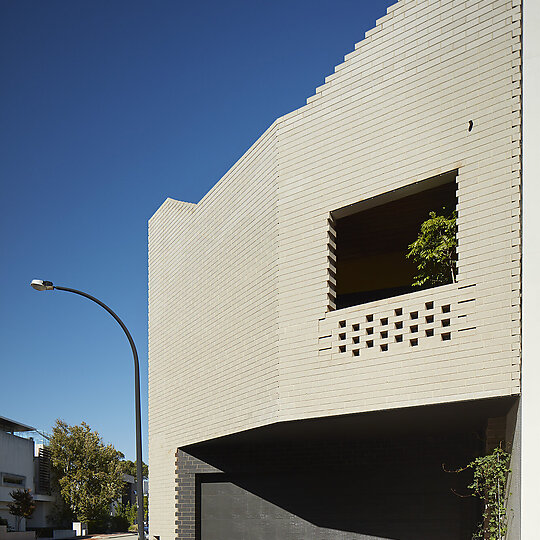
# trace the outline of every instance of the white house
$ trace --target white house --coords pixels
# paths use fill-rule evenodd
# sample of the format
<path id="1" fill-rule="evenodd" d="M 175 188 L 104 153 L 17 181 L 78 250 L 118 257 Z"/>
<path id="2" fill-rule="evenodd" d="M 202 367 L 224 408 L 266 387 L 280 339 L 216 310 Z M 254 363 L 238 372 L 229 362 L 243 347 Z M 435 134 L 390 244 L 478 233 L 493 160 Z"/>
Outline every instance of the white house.
<path id="1" fill-rule="evenodd" d="M 10 527 L 16 529 L 16 517 L 10 514 L 7 506 L 12 500 L 9 493 L 18 489 L 30 489 L 37 506 L 30 520 L 22 520 L 21 529 L 48 527 L 47 516 L 51 510 L 54 499 L 50 494 L 50 467 L 47 450 L 43 445 L 34 443 L 33 438 L 23 437 L 18 434 L 36 431 L 33 427 L 0 416 L 0 517 L 7 519 Z"/>

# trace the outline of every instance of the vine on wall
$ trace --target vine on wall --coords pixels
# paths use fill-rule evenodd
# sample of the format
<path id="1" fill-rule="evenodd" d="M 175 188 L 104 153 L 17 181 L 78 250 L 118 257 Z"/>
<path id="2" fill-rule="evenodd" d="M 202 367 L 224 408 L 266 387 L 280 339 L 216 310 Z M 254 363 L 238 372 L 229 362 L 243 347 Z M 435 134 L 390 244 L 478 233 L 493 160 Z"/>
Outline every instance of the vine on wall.
<path id="1" fill-rule="evenodd" d="M 481 522 L 477 532 L 472 538 L 483 540 L 504 540 L 507 530 L 506 486 L 510 471 L 509 466 L 511 455 L 498 446 L 489 454 L 475 459 L 464 467 L 455 471 L 446 471 L 456 473 L 471 469 L 473 476 L 473 482 L 467 487 L 473 491 L 471 495 L 482 499 L 484 509 Z"/>

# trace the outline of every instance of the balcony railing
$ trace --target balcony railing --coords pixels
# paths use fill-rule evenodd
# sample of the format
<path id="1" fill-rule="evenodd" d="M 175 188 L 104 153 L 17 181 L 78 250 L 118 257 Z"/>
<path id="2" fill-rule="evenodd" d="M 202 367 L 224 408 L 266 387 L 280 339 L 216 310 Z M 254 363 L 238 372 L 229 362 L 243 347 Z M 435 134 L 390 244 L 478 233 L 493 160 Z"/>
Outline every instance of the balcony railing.
<path id="1" fill-rule="evenodd" d="M 371 357 L 377 355 L 401 352 L 449 344 L 458 340 L 465 335 L 470 336 L 476 332 L 475 317 L 476 306 L 475 285 L 458 283 L 420 291 L 327 313 L 327 316 L 319 321 L 318 355 L 335 355 L 340 359 L 348 357 Z"/>

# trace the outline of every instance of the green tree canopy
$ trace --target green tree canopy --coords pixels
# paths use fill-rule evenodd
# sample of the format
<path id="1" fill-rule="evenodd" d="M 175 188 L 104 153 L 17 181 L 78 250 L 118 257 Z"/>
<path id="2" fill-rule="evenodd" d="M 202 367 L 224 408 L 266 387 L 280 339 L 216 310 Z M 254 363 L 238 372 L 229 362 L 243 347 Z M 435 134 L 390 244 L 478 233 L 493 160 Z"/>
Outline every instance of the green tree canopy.
<path id="1" fill-rule="evenodd" d="M 416 241 L 409 245 L 409 251 L 406 257 L 413 260 L 417 267 L 419 273 L 414 279 L 413 286 L 422 286 L 426 285 L 433 286 L 442 285 L 455 282 L 457 273 L 456 258 L 457 234 L 456 214 L 455 209 L 449 216 L 438 215 L 434 212 L 429 212 L 429 218 L 421 224 L 419 235 Z"/>
<path id="2" fill-rule="evenodd" d="M 19 530 L 22 518 L 31 518 L 36 506 L 32 495 L 30 489 L 24 489 L 22 490 L 15 490 L 9 493 L 13 501 L 12 503 L 8 503 L 8 509 L 10 514 L 16 516 L 17 520 L 17 530 Z"/>
<path id="3" fill-rule="evenodd" d="M 130 460 L 123 460 L 120 462 L 121 468 L 123 473 L 128 474 L 132 476 L 136 479 L 137 478 L 136 463 Z M 143 474 L 143 478 L 148 478 L 148 465 L 143 462 L 142 464 Z"/>
<path id="4" fill-rule="evenodd" d="M 98 433 L 94 431 L 84 422 L 80 425 L 70 426 L 61 420 L 57 420 L 50 441 L 51 460 L 54 476 L 67 511 L 74 519 L 84 522 L 94 523 L 103 520 L 104 516 L 108 516 L 111 503 L 119 498 L 123 490 L 122 471 L 120 460 L 122 454 L 109 444 L 105 445 Z"/>

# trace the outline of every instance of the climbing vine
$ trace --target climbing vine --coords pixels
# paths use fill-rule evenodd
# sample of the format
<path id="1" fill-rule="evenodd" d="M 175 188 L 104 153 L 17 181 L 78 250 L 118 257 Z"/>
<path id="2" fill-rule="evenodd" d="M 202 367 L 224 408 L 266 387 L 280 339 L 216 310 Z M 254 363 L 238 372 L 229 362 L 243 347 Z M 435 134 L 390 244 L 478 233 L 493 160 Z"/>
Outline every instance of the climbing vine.
<path id="1" fill-rule="evenodd" d="M 481 522 L 478 529 L 473 538 L 484 540 L 504 540 L 507 530 L 506 488 L 509 471 L 510 455 L 498 446 L 488 455 L 476 458 L 464 467 L 455 471 L 446 471 L 458 473 L 468 469 L 473 472 L 473 482 L 467 487 L 472 490 L 472 495 L 481 499 L 483 503 L 484 509 Z"/>
<path id="2" fill-rule="evenodd" d="M 483 520 L 476 538 L 483 538 L 489 540 L 503 540 L 507 530 L 507 513 L 505 501 L 506 485 L 509 471 L 510 455 L 500 448 L 495 448 L 492 453 L 475 459 L 468 466 L 473 472 L 473 481 L 468 487 L 473 491 L 473 495 L 483 499 L 484 507 Z"/>

